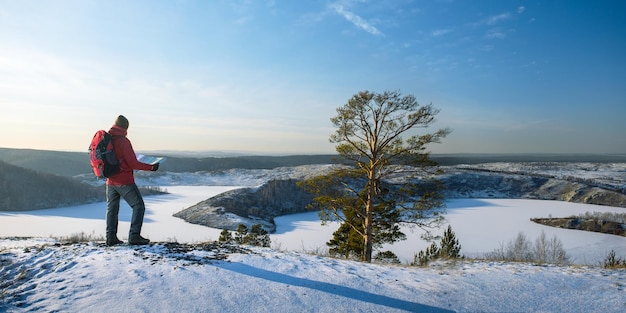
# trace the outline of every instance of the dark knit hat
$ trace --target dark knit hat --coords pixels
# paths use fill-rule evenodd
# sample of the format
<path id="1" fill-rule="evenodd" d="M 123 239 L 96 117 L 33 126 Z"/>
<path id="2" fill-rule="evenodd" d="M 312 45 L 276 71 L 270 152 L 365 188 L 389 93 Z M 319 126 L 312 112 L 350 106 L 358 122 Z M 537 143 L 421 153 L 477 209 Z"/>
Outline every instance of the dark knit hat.
<path id="1" fill-rule="evenodd" d="M 129 125 L 129 123 L 128 119 L 123 116 L 124 115 L 119 115 L 115 121 L 115 125 L 116 125 L 122 128 L 127 129 L 128 129 Z"/>

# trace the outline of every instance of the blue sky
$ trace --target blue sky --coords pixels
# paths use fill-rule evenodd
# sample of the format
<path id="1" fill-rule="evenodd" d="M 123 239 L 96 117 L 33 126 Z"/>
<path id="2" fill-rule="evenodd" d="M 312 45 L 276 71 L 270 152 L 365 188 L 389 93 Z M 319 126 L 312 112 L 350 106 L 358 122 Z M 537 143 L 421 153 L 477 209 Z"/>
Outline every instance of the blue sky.
<path id="1" fill-rule="evenodd" d="M 269 153 L 334 153 L 334 146 L 327 140 L 334 130 L 329 118 L 354 94 L 365 89 L 372 91 L 399 90 L 404 94 L 414 94 L 421 104 L 432 104 L 441 110 L 434 128 L 416 130 L 422 132 L 448 127 L 454 130 L 443 142 L 429 147 L 433 153 L 626 153 L 626 1 L 407 1 L 140 1 L 68 1 L 0 0 L 0 147 L 77 151 L 85 151 L 95 130 L 108 129 L 118 114 L 125 114 L 130 120 L 129 136 L 136 150 L 212 150 Z"/>

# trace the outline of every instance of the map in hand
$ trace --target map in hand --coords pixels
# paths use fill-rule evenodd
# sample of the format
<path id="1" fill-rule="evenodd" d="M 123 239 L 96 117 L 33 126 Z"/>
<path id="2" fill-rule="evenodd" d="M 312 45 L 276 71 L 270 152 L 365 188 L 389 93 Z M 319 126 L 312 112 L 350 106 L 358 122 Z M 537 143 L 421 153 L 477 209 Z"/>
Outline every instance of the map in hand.
<path id="1" fill-rule="evenodd" d="M 141 154 L 137 154 L 136 156 L 138 161 L 152 165 L 153 165 L 157 163 L 162 163 L 167 159 L 164 157 L 159 157 L 149 156 Z"/>

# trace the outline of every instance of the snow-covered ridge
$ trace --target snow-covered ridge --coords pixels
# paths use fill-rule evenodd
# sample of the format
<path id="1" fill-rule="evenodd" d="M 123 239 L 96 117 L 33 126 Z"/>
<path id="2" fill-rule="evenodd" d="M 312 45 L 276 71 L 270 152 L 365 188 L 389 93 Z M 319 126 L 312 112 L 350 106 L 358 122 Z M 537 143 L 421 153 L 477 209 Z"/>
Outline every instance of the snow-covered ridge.
<path id="1" fill-rule="evenodd" d="M 466 165 L 442 166 L 443 171 L 448 174 L 461 172 L 488 172 L 535 176 L 574 181 L 591 182 L 598 185 L 604 184 L 612 188 L 626 188 L 626 163 L 549 162 L 526 162 L 518 163 L 500 162 Z M 185 185 L 192 186 L 196 185 L 217 186 L 242 186 L 249 187 L 258 186 L 270 180 L 287 179 L 301 179 L 326 173 L 338 165 L 304 165 L 293 167 L 282 167 L 271 169 L 236 169 L 208 172 L 182 173 L 164 172 L 136 172 L 138 184 L 168 186 Z"/>
<path id="2" fill-rule="evenodd" d="M 271 169 L 235 169 L 206 172 L 183 173 L 165 172 L 136 172 L 136 180 L 138 184 L 143 185 L 174 186 L 228 186 L 251 187 L 259 186 L 271 180 L 298 179 L 302 179 L 325 173 L 331 170 L 336 165 L 303 165 L 305 166 L 287 167 L 282 167 Z"/>
<path id="3" fill-rule="evenodd" d="M 613 190 L 626 189 L 626 163 L 555 162 L 495 162 L 497 163 L 466 164 L 441 167 L 445 175 L 466 172 L 524 175 L 587 183 Z M 250 187 L 259 186 L 270 180 L 293 179 L 302 179 L 326 173 L 338 165 L 306 165 L 291 167 L 281 167 L 270 169 L 234 169 L 204 172 L 136 172 L 136 180 L 139 185 L 168 186 L 229 186 Z M 96 185 L 103 184 L 104 180 L 94 180 L 92 175 L 80 175 L 75 177 L 84 182 Z"/>
<path id="4" fill-rule="evenodd" d="M 580 182 L 610 190 L 619 191 L 626 194 L 626 163 L 600 163 L 578 162 L 574 163 L 562 162 L 527 162 L 519 163 L 497 162 L 495 163 L 489 163 L 443 167 L 450 171 L 457 169 L 472 171 L 480 171 L 498 173 L 504 173 L 528 175 L 551 178 L 575 182 Z"/>
<path id="5" fill-rule="evenodd" d="M 0 240 L 0 284 L 0 311 L 13 312 L 275 312 L 278 307 L 281 312 L 424 312 L 623 312 L 626 275 L 625 270 L 605 270 L 596 268 L 540 266 L 518 263 L 482 262 L 461 261 L 454 264 L 437 263 L 427 268 L 367 264 L 291 252 L 285 253 L 263 248 L 233 250 L 217 245 L 191 249 L 186 245 L 162 243 L 140 247 L 125 246 L 109 248 L 95 243 L 64 245 L 46 240 L 6 240 Z"/>

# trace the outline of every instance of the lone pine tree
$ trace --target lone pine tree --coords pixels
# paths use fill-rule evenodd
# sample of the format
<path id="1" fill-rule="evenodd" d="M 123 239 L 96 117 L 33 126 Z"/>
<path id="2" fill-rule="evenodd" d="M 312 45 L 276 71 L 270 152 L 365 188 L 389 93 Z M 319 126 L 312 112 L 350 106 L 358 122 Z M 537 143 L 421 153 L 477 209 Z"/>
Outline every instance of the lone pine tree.
<path id="1" fill-rule="evenodd" d="M 371 262 L 373 248 L 378 243 L 392 242 L 406 238 L 399 230 L 399 223 L 412 223 L 421 227 L 426 227 L 439 221 L 440 217 L 435 209 L 444 206 L 439 186 L 433 176 L 436 166 L 425 149 L 427 144 L 438 142 L 449 133 L 449 129 L 440 129 L 434 132 L 410 136 L 406 141 L 401 136 L 409 131 L 430 126 L 434 121 L 439 111 L 431 105 L 420 106 L 413 95 L 402 96 L 398 91 L 386 91 L 380 94 L 364 91 L 356 94 L 343 106 L 337 109 L 337 115 L 330 120 L 337 129 L 330 137 L 330 141 L 337 144 L 336 149 L 340 156 L 349 166 L 340 168 L 330 173 L 300 183 L 307 191 L 315 195 L 311 208 L 318 209 L 323 223 L 336 220 L 341 221 L 342 225 L 331 242 L 331 247 L 338 247 L 338 253 L 349 255 L 355 252 L 364 261 Z M 390 183 L 386 180 L 402 176 L 402 182 Z M 363 247 L 358 249 L 352 246 L 360 241 Z M 342 241 L 351 241 L 348 248 Z"/>

